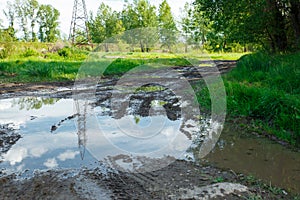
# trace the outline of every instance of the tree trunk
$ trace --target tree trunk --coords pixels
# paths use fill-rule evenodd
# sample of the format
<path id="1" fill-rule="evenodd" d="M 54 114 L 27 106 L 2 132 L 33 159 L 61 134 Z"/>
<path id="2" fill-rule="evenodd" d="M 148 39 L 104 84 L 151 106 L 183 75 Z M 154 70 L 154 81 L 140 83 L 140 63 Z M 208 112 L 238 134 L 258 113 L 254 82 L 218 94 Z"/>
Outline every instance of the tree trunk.
<path id="1" fill-rule="evenodd" d="M 299 49 L 300 47 L 300 2 L 296 0 L 292 0 L 290 1 L 291 5 L 291 19 L 293 26 L 295 37 L 295 44 Z"/>
<path id="2" fill-rule="evenodd" d="M 286 32 L 285 21 L 285 16 L 282 15 L 282 10 L 280 10 L 279 6 L 276 0 L 268 0 L 268 6 L 271 13 L 270 23 L 271 29 L 271 33 L 273 37 L 273 42 L 275 43 L 276 49 L 276 50 L 281 51 L 283 51 L 287 50 L 288 46 L 287 34 Z"/>
<path id="3" fill-rule="evenodd" d="M 145 52 L 144 46 L 141 40 L 140 43 L 141 52 Z"/>
<path id="4" fill-rule="evenodd" d="M 104 45 L 105 49 L 105 52 L 109 52 L 109 46 L 106 42 Z"/>

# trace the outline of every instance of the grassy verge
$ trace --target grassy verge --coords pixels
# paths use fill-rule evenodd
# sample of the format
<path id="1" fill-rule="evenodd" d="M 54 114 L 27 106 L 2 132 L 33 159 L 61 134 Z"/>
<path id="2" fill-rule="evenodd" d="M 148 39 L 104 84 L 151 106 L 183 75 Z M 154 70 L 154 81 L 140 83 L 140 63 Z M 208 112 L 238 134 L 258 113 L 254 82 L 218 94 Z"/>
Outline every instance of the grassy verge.
<path id="1" fill-rule="evenodd" d="M 119 76 L 136 67 L 148 63 L 160 64 L 172 66 L 177 66 L 190 65 L 188 59 L 202 60 L 213 59 L 229 59 L 227 60 L 236 59 L 245 54 L 238 53 L 218 54 L 213 54 L 199 53 L 195 52 L 188 54 L 154 53 L 141 53 L 137 52 L 131 53 L 119 52 L 97 53 L 96 57 L 97 57 L 96 61 L 86 62 L 86 59 L 90 61 L 89 51 L 73 47 L 62 47 L 63 44 L 23 43 L 12 43 L 2 44 L 2 50 L 0 50 L 0 83 L 17 82 L 33 82 L 70 81 L 75 80 L 79 69 L 84 65 L 86 69 L 80 74 L 84 77 L 103 75 L 106 76 Z"/>
<path id="2" fill-rule="evenodd" d="M 131 53 L 111 52 L 103 54 L 99 54 L 96 61 L 84 62 L 90 52 L 76 48 L 65 47 L 57 50 L 50 50 L 57 48 L 52 44 L 38 44 L 18 43 L 16 44 L 5 44 L 5 49 L 2 49 L 0 54 L 6 58 L 0 59 L 0 83 L 19 82 L 69 81 L 75 79 L 81 66 L 86 65 L 85 71 L 81 74 L 85 77 L 102 75 L 109 76 L 119 76 L 128 71 L 138 66 L 149 63 L 169 65 L 174 66 L 190 65 L 186 58 L 200 60 L 205 59 L 228 60 L 237 59 L 242 56 L 238 63 L 236 68 L 228 74 L 224 76 L 224 80 L 227 92 L 228 114 L 232 117 L 249 117 L 255 119 L 260 128 L 269 132 L 294 145 L 300 145 L 300 101 L 300 83 L 299 79 L 300 71 L 300 53 L 272 56 L 259 53 L 247 55 L 234 53 L 226 54 L 198 54 L 194 52 L 190 54 L 144 53 Z M 203 89 L 198 94 L 198 100 L 205 108 L 210 106 L 209 94 L 208 90 Z M 104 72 L 101 68 L 106 68 Z"/>
<path id="3" fill-rule="evenodd" d="M 242 117 L 251 118 L 256 127 L 255 132 L 262 134 L 266 133 L 275 135 L 280 139 L 286 141 L 295 146 L 300 146 L 300 78 L 300 53 L 296 53 L 287 55 L 278 55 L 272 56 L 260 53 L 243 56 L 239 61 L 236 68 L 224 76 L 224 81 L 227 94 L 227 109 L 229 117 Z M 208 108 L 210 106 L 208 89 L 205 89 L 198 93 L 198 100 L 203 106 Z"/>

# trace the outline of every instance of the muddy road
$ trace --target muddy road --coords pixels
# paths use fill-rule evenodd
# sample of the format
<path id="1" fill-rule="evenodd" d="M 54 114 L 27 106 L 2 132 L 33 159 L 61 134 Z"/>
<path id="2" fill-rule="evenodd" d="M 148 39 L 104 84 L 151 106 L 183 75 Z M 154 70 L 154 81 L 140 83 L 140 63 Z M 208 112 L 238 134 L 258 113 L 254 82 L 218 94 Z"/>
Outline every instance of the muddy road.
<path id="1" fill-rule="evenodd" d="M 239 169 L 233 170 L 223 166 L 218 167 L 205 160 L 197 158 L 199 149 L 208 133 L 207 128 L 210 124 L 210 117 L 204 113 L 196 116 L 191 113 L 183 116 L 182 109 L 192 102 L 182 102 L 171 90 L 153 85 L 149 85 L 130 94 L 131 90 L 126 90 L 122 87 L 115 87 L 119 80 L 108 78 L 103 80 L 92 89 L 83 84 L 81 92 L 86 96 L 92 96 L 92 101 L 79 101 L 74 103 L 72 89 L 75 83 L 1 84 L 0 104 L 1 108 L 0 121 L 0 199 L 250 199 L 254 198 L 275 199 L 293 199 L 288 190 L 281 190 L 245 175 Z M 204 75 L 213 75 L 214 71 L 207 70 L 200 74 L 192 67 L 173 67 L 191 82 L 201 79 Z M 230 61 L 222 61 L 217 65 L 221 72 L 225 72 L 231 69 L 235 63 Z M 171 148 L 161 153 L 158 151 L 173 140 L 178 142 Z M 181 91 L 182 86 L 176 84 L 176 76 L 167 84 Z M 219 161 L 218 148 L 211 157 L 212 161 Z M 174 132 L 180 135 L 180 141 L 170 138 Z M 219 141 L 218 147 L 222 146 L 223 139 Z M 111 97 L 117 98 L 112 104 Z M 127 105 L 125 99 L 130 99 Z M 153 134 L 155 129 L 158 134 Z"/>

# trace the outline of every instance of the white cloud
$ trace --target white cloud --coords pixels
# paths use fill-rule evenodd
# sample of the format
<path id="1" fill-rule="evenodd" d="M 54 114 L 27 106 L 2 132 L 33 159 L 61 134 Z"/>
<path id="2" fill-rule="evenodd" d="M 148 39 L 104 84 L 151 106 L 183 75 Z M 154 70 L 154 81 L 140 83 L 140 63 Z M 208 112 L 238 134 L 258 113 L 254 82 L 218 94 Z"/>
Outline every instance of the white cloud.
<path id="1" fill-rule="evenodd" d="M 30 150 L 30 153 L 32 156 L 37 158 L 42 156 L 42 155 L 48 151 L 48 149 L 42 146 L 38 147 L 35 147 Z"/>
<path id="2" fill-rule="evenodd" d="M 66 152 L 60 154 L 57 158 L 62 161 L 64 161 L 68 159 L 73 159 L 80 153 L 77 151 L 72 151 L 69 150 L 65 151 Z"/>
<path id="3" fill-rule="evenodd" d="M 54 168 L 58 166 L 58 164 L 55 158 L 50 158 L 52 159 L 48 159 L 45 163 L 44 161 L 44 166 L 48 167 L 49 168 Z"/>
<path id="4" fill-rule="evenodd" d="M 7 152 L 8 153 L 4 155 L 4 161 L 6 161 L 10 162 L 11 165 L 16 165 L 14 164 L 19 163 L 23 161 L 23 159 L 27 157 L 28 156 L 28 152 L 26 148 L 22 147 L 17 147 L 19 148 L 15 148 Z"/>

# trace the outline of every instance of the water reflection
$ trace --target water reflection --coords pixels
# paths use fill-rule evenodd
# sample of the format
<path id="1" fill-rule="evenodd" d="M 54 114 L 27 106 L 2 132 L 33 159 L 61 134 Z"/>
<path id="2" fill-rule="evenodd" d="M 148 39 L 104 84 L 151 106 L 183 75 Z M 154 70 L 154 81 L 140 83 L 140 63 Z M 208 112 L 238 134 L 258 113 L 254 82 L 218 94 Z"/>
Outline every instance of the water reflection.
<path id="1" fill-rule="evenodd" d="M 252 136 L 242 132 L 234 130 L 230 128 L 224 129 L 224 130 L 218 143 L 212 153 L 209 154 L 205 159 L 210 162 L 215 164 L 219 167 L 232 169 L 237 172 L 254 175 L 254 176 L 267 181 L 277 186 L 292 190 L 299 193 L 300 183 L 300 175 L 299 171 L 300 167 L 300 152 L 294 152 L 280 145 L 265 138 L 259 138 L 255 136 Z"/>
<path id="2" fill-rule="evenodd" d="M 20 110 L 27 109 L 25 110 L 30 110 L 34 109 L 38 110 L 38 109 L 42 108 L 43 105 L 52 105 L 56 103 L 60 99 L 49 98 L 31 97 L 22 98 L 14 99 L 13 103 L 12 104 L 13 107 L 18 106 Z"/>
<path id="3" fill-rule="evenodd" d="M 17 143 L 10 147 L 9 152 L 0 152 L 1 168 L 5 168 L 5 171 L 9 172 L 22 171 L 26 169 L 32 169 L 30 170 L 63 167 L 78 167 L 95 161 L 92 156 L 87 155 L 85 161 L 81 161 L 80 154 L 77 144 L 78 139 L 75 124 L 75 118 L 68 118 L 68 116 L 74 116 L 73 100 L 69 99 L 48 99 L 28 97 L 22 98 L 0 100 L 0 124 L 10 124 L 22 137 Z M 68 119 L 62 123 L 55 132 L 55 134 L 51 133 L 51 127 L 59 121 L 66 118 Z"/>
<path id="4" fill-rule="evenodd" d="M 173 101 L 176 109 L 172 109 L 172 104 L 166 102 L 166 100 L 157 100 L 152 97 L 143 99 L 139 98 L 133 98 L 128 109 L 121 115 L 119 111 L 114 109 L 115 107 L 111 106 L 109 97 L 105 100 L 94 103 L 83 101 L 76 104 L 74 109 L 74 101 L 71 99 L 50 99 L 31 97 L 24 97 L 22 98 L 8 99 L 0 100 L 0 124 L 11 124 L 18 132 L 22 137 L 16 144 L 12 145 L 9 151 L 5 152 L 1 152 L 0 163 L 0 167 L 5 169 L 6 172 L 22 171 L 26 169 L 34 170 L 36 169 L 69 168 L 78 168 L 82 166 L 95 166 L 95 162 L 99 161 L 106 162 L 110 167 L 114 167 L 118 164 L 122 167 L 134 166 L 135 170 L 137 166 L 148 165 L 151 163 L 158 163 L 161 158 L 166 161 L 173 160 L 167 155 L 173 155 L 171 151 L 176 150 L 177 155 L 181 155 L 188 147 L 191 142 L 191 137 L 185 136 L 192 132 L 196 133 L 197 123 L 192 126 L 190 122 L 182 123 L 179 117 L 178 100 Z M 146 103 L 150 105 L 150 111 L 148 113 L 140 108 Z M 167 115 L 165 109 L 166 104 L 173 115 Z M 159 149 L 165 149 L 161 153 Z M 120 148 L 124 154 L 120 153 Z M 172 116 L 171 120 L 168 116 Z"/>

